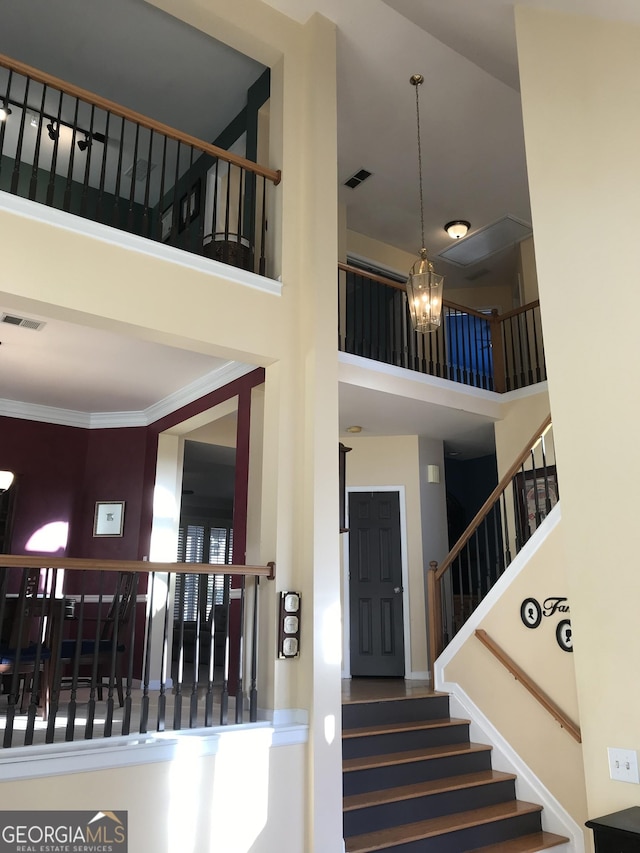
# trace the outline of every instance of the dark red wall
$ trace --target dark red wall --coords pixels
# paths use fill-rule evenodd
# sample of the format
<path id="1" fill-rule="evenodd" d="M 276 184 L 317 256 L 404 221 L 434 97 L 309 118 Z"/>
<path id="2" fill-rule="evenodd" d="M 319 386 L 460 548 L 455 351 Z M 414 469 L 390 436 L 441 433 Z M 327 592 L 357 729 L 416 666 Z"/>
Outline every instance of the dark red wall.
<path id="1" fill-rule="evenodd" d="M 78 484 L 82 482 L 89 430 L 6 417 L 0 417 L 0 469 L 13 471 L 16 476 L 15 508 L 11 552 L 15 554 L 23 554 L 30 537 L 47 523 L 58 521 L 67 522 L 73 528 L 75 514 L 79 506 Z M 58 556 L 69 556 L 68 549 L 54 552 Z"/>

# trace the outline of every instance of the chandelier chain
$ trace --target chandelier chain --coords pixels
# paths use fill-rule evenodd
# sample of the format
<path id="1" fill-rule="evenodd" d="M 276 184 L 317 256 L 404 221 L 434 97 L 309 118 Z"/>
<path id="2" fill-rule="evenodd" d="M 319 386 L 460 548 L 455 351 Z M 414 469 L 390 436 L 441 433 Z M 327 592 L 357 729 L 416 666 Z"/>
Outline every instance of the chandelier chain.
<path id="1" fill-rule="evenodd" d="M 422 163 L 421 140 L 420 116 L 419 101 L 419 86 L 421 82 L 415 84 L 416 102 L 417 141 L 418 157 L 419 183 L 420 216 L 421 224 L 421 237 L 422 241 L 421 246 L 422 250 L 425 250 L 424 208 L 423 193 Z"/>

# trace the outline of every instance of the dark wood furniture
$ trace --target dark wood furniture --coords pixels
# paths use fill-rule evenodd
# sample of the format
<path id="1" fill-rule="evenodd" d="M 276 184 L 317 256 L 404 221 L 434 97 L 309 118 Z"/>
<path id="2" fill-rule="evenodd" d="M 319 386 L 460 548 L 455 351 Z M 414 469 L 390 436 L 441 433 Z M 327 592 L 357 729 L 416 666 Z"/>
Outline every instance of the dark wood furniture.
<path id="1" fill-rule="evenodd" d="M 640 806 L 634 806 L 621 811 L 587 821 L 585 825 L 593 830 L 596 853 L 638 853 L 640 849 Z"/>

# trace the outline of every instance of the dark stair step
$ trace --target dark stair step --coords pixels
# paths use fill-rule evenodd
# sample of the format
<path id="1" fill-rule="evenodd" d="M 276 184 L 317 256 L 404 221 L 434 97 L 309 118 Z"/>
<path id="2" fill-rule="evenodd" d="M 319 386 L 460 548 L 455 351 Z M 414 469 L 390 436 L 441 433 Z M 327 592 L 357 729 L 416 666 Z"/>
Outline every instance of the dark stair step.
<path id="1" fill-rule="evenodd" d="M 342 705 L 342 730 L 389 723 L 412 721 L 423 721 L 429 719 L 442 719 L 449 716 L 449 696 L 445 694 L 434 694 L 425 696 L 359 701 L 351 701 Z"/>
<path id="2" fill-rule="evenodd" d="M 490 769 L 491 746 L 466 742 L 462 744 L 452 744 L 387 754 L 354 758 L 343 760 L 343 794 L 349 796 L 379 789 L 386 789 L 446 777 L 461 775 Z"/>
<path id="3" fill-rule="evenodd" d="M 488 770 L 440 779 L 354 795 L 343 799 L 344 835 L 350 836 L 371 832 L 402 824 L 414 822 L 417 818 L 428 819 L 515 799 L 515 775 L 498 771 Z"/>
<path id="4" fill-rule="evenodd" d="M 465 812 L 457 813 L 345 838 L 346 853 L 371 853 L 382 850 L 404 853 L 462 853 L 483 846 L 494 845 L 515 837 L 540 833 L 540 818 L 541 806 L 521 801 L 511 801 Z"/>
<path id="5" fill-rule="evenodd" d="M 545 831 L 540 832 L 483 847 L 470 851 L 470 853 L 533 853 L 569 842 L 569 838 Z"/>
<path id="6" fill-rule="evenodd" d="M 343 732 L 343 758 L 348 759 L 368 755 L 397 752 L 402 750 L 465 742 L 469 742 L 469 720 L 446 718 L 442 719 L 396 722 L 349 729 Z"/>

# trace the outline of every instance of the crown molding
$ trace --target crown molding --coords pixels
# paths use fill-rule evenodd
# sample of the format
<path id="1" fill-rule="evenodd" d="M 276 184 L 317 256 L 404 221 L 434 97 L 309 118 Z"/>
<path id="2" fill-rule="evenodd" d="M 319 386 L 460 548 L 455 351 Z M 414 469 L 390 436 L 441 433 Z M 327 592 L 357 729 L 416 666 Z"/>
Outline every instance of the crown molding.
<path id="1" fill-rule="evenodd" d="M 134 427 L 146 427 L 163 417 L 228 384 L 254 370 L 256 366 L 229 361 L 145 409 L 140 411 L 102 412 L 90 413 L 40 405 L 5 399 L 0 399 L 0 416 L 89 429 L 96 429 Z"/>

